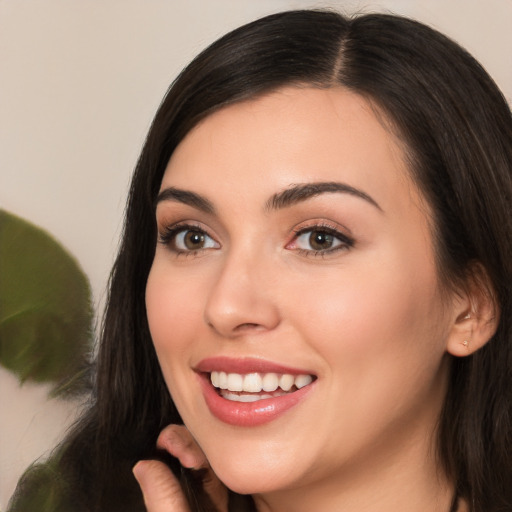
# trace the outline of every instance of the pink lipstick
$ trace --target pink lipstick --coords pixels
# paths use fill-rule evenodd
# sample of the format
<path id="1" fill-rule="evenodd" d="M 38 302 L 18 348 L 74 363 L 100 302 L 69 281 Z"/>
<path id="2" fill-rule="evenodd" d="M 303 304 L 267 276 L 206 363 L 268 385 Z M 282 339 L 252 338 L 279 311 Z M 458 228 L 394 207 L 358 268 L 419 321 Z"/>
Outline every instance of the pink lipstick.
<path id="1" fill-rule="evenodd" d="M 237 359 L 222 357 L 203 359 L 196 367 L 205 401 L 211 413 L 218 419 L 228 424 L 245 427 L 262 425 L 275 419 L 304 400 L 315 385 L 316 377 L 310 370 L 294 368 L 258 359 L 250 358 Z"/>

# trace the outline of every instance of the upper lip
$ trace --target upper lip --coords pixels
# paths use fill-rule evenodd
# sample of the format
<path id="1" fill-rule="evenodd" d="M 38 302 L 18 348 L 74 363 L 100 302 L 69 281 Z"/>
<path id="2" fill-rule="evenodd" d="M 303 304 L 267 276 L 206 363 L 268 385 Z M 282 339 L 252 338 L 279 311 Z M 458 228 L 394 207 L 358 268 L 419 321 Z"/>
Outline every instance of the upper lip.
<path id="1" fill-rule="evenodd" d="M 203 373 L 210 373 L 213 371 L 222 371 L 228 373 L 248 374 L 249 373 L 273 373 L 297 375 L 316 375 L 308 369 L 300 369 L 261 359 L 248 357 L 244 358 L 232 358 L 223 356 L 204 358 L 193 368 L 197 371 Z"/>

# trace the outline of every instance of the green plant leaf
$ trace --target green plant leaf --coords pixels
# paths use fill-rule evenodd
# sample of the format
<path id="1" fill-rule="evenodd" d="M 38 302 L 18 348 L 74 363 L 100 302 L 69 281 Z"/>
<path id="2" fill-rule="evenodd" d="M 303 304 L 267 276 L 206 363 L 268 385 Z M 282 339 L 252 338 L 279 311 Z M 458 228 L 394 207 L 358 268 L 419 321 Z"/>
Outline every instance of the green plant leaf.
<path id="1" fill-rule="evenodd" d="M 0 363 L 17 375 L 22 383 L 27 380 L 54 383 L 53 389 L 58 394 L 78 391 L 87 380 L 88 368 L 87 362 L 92 342 L 92 319 L 91 294 L 88 280 L 73 257 L 45 231 L 24 220 L 0 209 Z"/>
<path id="2" fill-rule="evenodd" d="M 41 464 L 35 464 L 28 468 L 20 480 L 15 494 L 11 499 L 8 508 L 8 512 L 29 512 L 33 511 L 50 512 L 68 512 L 72 510 L 69 503 L 62 503 L 65 499 L 66 494 L 62 476 L 58 474 L 57 463 L 58 461 L 50 459 L 47 463 Z"/>

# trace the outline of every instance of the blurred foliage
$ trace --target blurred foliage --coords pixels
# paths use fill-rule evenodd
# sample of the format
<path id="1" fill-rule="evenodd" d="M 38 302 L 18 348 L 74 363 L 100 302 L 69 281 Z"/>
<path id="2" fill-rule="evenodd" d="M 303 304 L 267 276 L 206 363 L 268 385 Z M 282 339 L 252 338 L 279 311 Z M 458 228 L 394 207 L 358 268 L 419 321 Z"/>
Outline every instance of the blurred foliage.
<path id="1" fill-rule="evenodd" d="M 7 508 L 8 512 L 69 512 L 76 510 L 75 506 L 67 497 L 68 495 L 64 481 L 59 473 L 58 467 L 59 461 L 59 455 L 52 457 L 46 464 L 35 464 L 28 468 L 20 480 L 15 494 L 11 499 Z"/>
<path id="2" fill-rule="evenodd" d="M 45 231 L 20 218 L 0 209 L 0 364 L 16 374 L 22 383 L 28 380 L 52 383 L 52 395 L 68 395 L 83 391 L 89 382 L 88 360 L 92 344 L 92 321 L 93 317 L 90 286 L 88 280 L 73 257 Z"/>

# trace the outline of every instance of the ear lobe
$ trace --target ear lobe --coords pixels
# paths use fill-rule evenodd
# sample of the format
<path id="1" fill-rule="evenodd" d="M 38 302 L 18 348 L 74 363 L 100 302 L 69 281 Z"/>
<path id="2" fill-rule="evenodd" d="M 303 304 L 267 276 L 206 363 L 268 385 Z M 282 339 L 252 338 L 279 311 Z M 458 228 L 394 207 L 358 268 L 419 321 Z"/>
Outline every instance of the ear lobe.
<path id="1" fill-rule="evenodd" d="M 495 333 L 498 326 L 500 312 L 491 282 L 485 269 L 480 263 L 476 263 L 471 268 L 463 290 L 460 290 L 454 300 L 454 321 L 447 342 L 447 351 L 455 357 L 464 357 L 472 354 L 485 345 Z"/>

